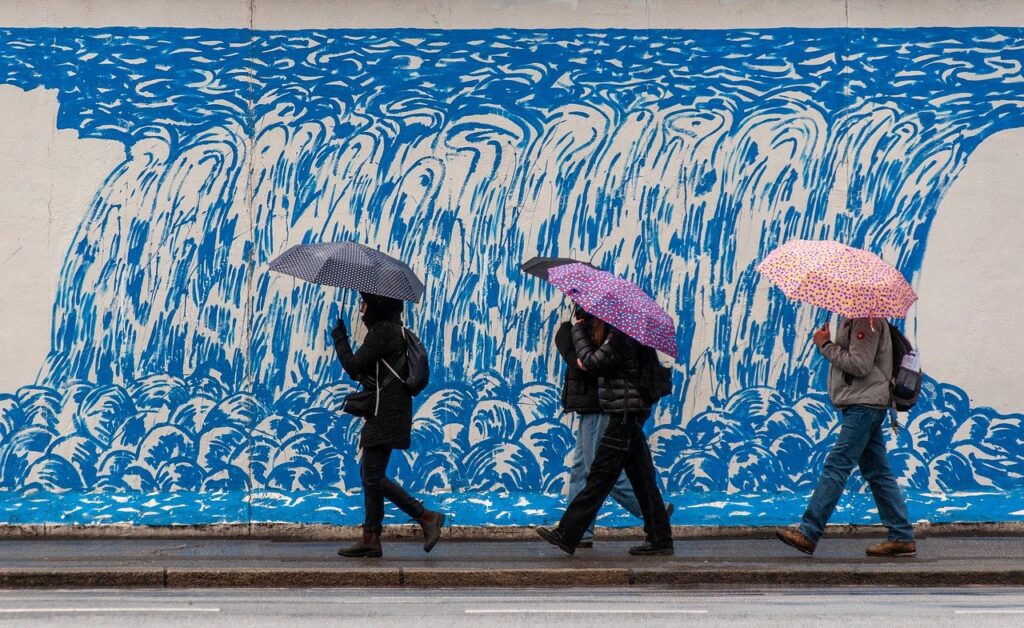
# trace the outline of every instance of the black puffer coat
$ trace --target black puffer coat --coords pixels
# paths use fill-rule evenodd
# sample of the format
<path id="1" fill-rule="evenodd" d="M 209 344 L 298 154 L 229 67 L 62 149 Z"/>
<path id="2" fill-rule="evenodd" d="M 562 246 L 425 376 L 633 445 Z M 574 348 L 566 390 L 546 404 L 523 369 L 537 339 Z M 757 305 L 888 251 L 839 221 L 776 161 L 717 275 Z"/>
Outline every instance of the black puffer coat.
<path id="1" fill-rule="evenodd" d="M 610 326 L 606 341 L 599 347 L 595 347 L 584 324 L 577 323 L 573 328 L 573 340 L 576 351 L 586 370 L 593 375 L 598 376 L 599 390 L 599 399 L 602 411 L 609 414 L 620 415 L 641 419 L 645 419 L 649 416 L 651 408 L 643 399 L 635 382 L 639 381 L 639 364 L 640 346 L 636 341 Z"/>
<path id="2" fill-rule="evenodd" d="M 577 363 L 577 356 L 572 337 L 572 324 L 564 321 L 557 331 L 555 337 L 555 344 L 560 354 L 567 364 L 565 378 L 561 396 L 564 412 L 591 413 L 600 413 L 601 409 L 599 401 L 598 378 L 580 369 Z"/>
<path id="3" fill-rule="evenodd" d="M 340 362 L 349 376 L 360 382 L 365 390 L 375 391 L 375 376 L 379 373 L 381 384 L 378 414 L 367 417 L 361 435 L 361 447 L 386 446 L 395 449 L 408 449 L 410 445 L 412 416 L 412 398 L 398 379 L 390 375 L 390 371 L 380 360 L 385 360 L 400 373 L 404 373 L 406 342 L 400 316 L 395 315 L 385 320 L 372 321 L 364 319 L 368 326 L 368 331 L 362 344 L 354 354 L 347 334 L 335 336 L 335 349 Z"/>

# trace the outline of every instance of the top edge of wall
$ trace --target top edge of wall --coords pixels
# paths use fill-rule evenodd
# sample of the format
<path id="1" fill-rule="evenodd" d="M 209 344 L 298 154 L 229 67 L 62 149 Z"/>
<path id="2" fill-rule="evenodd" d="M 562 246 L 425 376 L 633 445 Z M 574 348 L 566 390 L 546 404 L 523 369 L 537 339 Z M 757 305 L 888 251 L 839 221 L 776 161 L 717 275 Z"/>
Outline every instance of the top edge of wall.
<path id="1" fill-rule="evenodd" d="M 708 29 L 801 27 L 806 28 L 880 28 L 996 26 L 1024 26 L 1024 1 L 1011 0 L 88 0 L 4 0 L 0 5 L 0 27 L 74 27 L 97 28 L 123 26 L 147 27 L 248 28 L 267 30 L 354 28 L 487 29 L 491 28 Z"/>

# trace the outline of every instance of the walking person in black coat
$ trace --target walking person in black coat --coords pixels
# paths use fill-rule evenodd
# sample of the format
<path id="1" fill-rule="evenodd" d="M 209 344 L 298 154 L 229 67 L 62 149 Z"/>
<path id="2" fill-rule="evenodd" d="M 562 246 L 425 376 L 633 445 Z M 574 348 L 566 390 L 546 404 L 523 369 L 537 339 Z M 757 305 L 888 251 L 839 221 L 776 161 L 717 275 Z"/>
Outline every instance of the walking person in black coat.
<path id="1" fill-rule="evenodd" d="M 601 438 L 608 426 L 609 416 L 600 409 L 598 378 L 580 367 L 572 336 L 572 323 L 565 321 L 559 328 L 555 336 L 555 346 L 567 365 L 561 397 L 564 412 L 573 414 L 575 442 L 568 489 L 568 498 L 570 502 L 581 492 L 584 487 Z M 636 518 L 641 518 L 641 508 L 625 474 L 621 474 L 608 495 Z M 591 523 L 576 547 L 581 548 L 592 548 L 594 539 L 594 522 Z M 573 313 L 587 325 L 603 324 L 582 310 L 579 306 L 575 306 Z"/>
<path id="2" fill-rule="evenodd" d="M 374 401 L 374 410 L 366 419 L 360 438 L 362 453 L 360 473 L 363 486 L 365 513 L 362 539 L 338 552 L 345 557 L 382 557 L 380 537 L 384 515 L 384 501 L 385 497 L 421 525 L 424 536 L 424 551 L 429 552 L 439 540 L 445 517 L 442 513 L 429 510 L 385 474 L 392 450 L 410 448 L 412 416 L 412 398 L 401 380 L 391 374 L 389 366 L 397 371 L 404 368 L 407 344 L 401 317 L 404 302 L 399 300 L 361 292 L 363 300 L 361 311 L 367 334 L 357 352 L 353 352 L 345 324 L 340 318 L 332 332 L 338 358 L 348 375 L 361 383 L 365 390 L 379 390 Z"/>
<path id="3" fill-rule="evenodd" d="M 658 484 L 656 472 L 643 428 L 651 409 L 643 399 L 637 384 L 640 379 L 640 344 L 598 318 L 589 328 L 579 318 L 572 329 L 574 345 L 581 368 L 598 377 L 599 400 L 602 411 L 610 415 L 608 426 L 602 438 L 582 491 L 572 500 L 555 529 L 537 528 L 539 536 L 572 555 L 624 469 L 632 486 L 643 516 L 646 539 L 643 544 L 629 549 L 632 555 L 671 555 L 674 551 L 669 520 Z"/>

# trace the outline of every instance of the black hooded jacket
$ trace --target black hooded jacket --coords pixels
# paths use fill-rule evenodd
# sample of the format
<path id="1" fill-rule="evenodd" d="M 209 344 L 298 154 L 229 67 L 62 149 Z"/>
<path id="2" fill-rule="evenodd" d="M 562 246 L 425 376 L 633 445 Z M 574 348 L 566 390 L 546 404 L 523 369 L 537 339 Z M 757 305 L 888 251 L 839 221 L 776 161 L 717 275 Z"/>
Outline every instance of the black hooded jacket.
<path id="1" fill-rule="evenodd" d="M 640 346 L 636 341 L 610 326 L 607 337 L 602 345 L 595 347 L 585 325 L 578 323 L 572 329 L 574 345 L 578 356 L 587 372 L 598 377 L 599 400 L 602 411 L 609 414 L 620 415 L 646 420 L 650 413 L 650 406 L 645 403 L 635 382 L 639 381 L 639 364 Z"/>
<path id="2" fill-rule="evenodd" d="M 561 396 L 564 412 L 574 412 L 583 414 L 601 412 L 598 393 L 598 377 L 580 369 L 576 362 L 578 358 L 572 338 L 572 324 L 568 322 L 563 322 L 557 331 L 555 337 L 555 344 L 557 349 L 567 365 Z"/>
<path id="3" fill-rule="evenodd" d="M 361 435 L 361 447 L 386 446 L 395 449 L 409 449 L 411 439 L 412 399 L 400 380 L 394 377 L 381 360 L 386 360 L 398 373 L 403 374 L 406 347 L 401 316 L 402 303 L 391 298 L 381 304 L 382 297 L 370 298 L 364 295 L 368 308 L 363 318 L 368 330 L 363 342 L 354 353 L 347 333 L 337 333 L 340 326 L 333 333 L 338 358 L 348 375 L 361 383 L 365 390 L 375 391 L 377 376 L 381 384 L 378 413 L 374 416 L 367 417 Z"/>

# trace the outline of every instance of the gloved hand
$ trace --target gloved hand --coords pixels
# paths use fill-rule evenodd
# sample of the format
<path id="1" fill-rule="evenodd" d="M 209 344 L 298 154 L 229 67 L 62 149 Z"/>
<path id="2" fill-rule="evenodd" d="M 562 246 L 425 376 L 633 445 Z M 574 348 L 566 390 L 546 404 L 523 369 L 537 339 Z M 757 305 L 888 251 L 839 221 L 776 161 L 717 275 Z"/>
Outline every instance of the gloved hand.
<path id="1" fill-rule="evenodd" d="M 344 339 L 348 339 L 348 332 L 345 323 L 340 317 L 331 332 L 331 335 L 335 342 L 340 342 Z"/>

